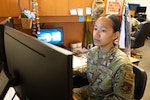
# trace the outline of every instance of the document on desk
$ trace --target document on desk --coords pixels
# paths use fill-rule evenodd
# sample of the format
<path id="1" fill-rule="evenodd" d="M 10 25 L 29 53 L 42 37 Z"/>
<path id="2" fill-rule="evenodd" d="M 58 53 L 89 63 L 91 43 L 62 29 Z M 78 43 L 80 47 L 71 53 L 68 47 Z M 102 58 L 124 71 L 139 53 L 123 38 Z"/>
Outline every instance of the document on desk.
<path id="1" fill-rule="evenodd" d="M 76 70 L 81 67 L 86 67 L 87 64 L 86 59 L 81 58 L 76 56 L 73 56 L 73 70 Z"/>

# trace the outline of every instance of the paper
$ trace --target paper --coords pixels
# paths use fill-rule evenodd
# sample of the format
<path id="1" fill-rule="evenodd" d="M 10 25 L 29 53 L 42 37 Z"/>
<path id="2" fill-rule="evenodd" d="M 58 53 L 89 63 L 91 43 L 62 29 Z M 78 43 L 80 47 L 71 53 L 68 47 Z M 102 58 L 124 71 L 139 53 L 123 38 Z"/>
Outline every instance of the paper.
<path id="1" fill-rule="evenodd" d="M 77 15 L 77 12 L 75 8 L 71 8 L 70 10 L 70 14 L 73 15 Z"/>
<path id="2" fill-rule="evenodd" d="M 88 7 L 86 9 L 86 15 L 91 15 L 91 9 L 92 8 Z"/>
<path id="3" fill-rule="evenodd" d="M 79 16 L 83 16 L 83 8 L 79 8 L 77 9 L 78 15 Z"/>
<path id="4" fill-rule="evenodd" d="M 123 49 L 125 48 L 125 21 L 123 20 L 125 20 L 123 16 L 121 27 L 120 33 L 119 46 L 119 47 Z"/>
<path id="5" fill-rule="evenodd" d="M 123 0 L 107 0 L 106 13 L 111 14 L 121 14 L 123 5 Z"/>
<path id="6" fill-rule="evenodd" d="M 86 64 L 85 60 L 80 59 L 79 57 L 73 56 L 73 68 L 81 67 L 82 66 L 86 65 Z"/>
<path id="7" fill-rule="evenodd" d="M 84 16 L 79 16 L 79 22 L 84 22 L 84 18 L 85 20 Z"/>
<path id="8" fill-rule="evenodd" d="M 91 14 L 90 16 L 89 14 L 86 18 L 86 22 L 92 22 Z"/>

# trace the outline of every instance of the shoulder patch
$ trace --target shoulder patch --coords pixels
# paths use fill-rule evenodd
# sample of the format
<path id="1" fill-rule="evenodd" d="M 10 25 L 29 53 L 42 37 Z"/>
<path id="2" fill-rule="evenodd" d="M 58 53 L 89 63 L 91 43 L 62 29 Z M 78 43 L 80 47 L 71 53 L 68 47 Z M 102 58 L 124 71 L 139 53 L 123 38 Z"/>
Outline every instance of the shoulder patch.
<path id="1" fill-rule="evenodd" d="M 125 77 L 125 79 L 130 81 L 134 80 L 135 76 L 133 73 L 130 73 L 126 72 Z"/>
<path id="2" fill-rule="evenodd" d="M 120 87 L 120 91 L 125 94 L 130 94 L 132 91 L 132 84 L 128 83 L 129 82 L 124 82 Z"/>

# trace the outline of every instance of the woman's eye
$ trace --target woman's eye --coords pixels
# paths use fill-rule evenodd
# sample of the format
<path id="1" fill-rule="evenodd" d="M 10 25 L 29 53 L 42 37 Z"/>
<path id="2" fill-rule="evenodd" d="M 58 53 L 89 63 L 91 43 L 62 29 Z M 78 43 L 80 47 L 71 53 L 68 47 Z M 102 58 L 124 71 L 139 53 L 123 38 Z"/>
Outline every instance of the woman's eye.
<path id="1" fill-rule="evenodd" d="M 106 30 L 101 30 L 101 32 L 106 32 Z"/>
<path id="2" fill-rule="evenodd" d="M 97 28 L 94 28 L 94 30 L 97 30 Z"/>

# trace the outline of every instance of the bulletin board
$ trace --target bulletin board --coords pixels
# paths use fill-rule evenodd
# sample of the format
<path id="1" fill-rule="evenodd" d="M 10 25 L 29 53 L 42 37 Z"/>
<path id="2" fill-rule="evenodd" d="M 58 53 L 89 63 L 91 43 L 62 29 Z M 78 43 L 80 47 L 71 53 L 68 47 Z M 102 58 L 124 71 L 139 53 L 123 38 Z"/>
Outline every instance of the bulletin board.
<path id="1" fill-rule="evenodd" d="M 114 14 L 121 15 L 122 14 L 122 10 L 124 5 L 124 0 L 107 0 L 106 13 L 109 14 Z"/>

